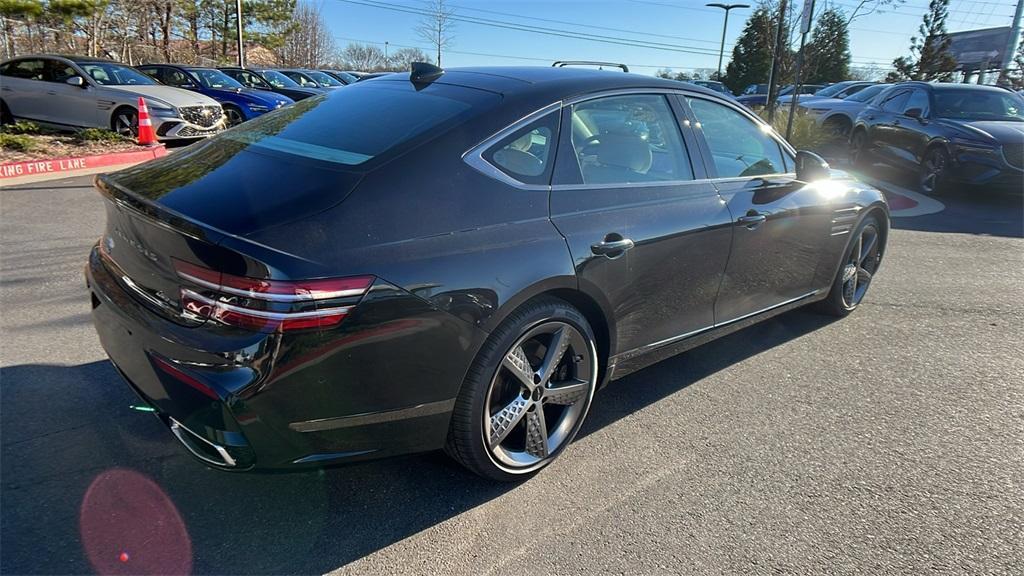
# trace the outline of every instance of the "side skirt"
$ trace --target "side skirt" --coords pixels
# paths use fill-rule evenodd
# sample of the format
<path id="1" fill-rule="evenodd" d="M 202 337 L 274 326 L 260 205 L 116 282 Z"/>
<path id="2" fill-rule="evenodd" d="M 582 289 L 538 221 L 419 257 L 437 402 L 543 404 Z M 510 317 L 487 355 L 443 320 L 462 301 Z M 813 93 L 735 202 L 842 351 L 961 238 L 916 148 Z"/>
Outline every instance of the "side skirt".
<path id="1" fill-rule="evenodd" d="M 609 365 L 614 366 L 614 371 L 610 379 L 616 380 L 651 365 L 778 315 L 822 299 L 827 296 L 827 290 L 816 290 L 805 295 L 781 303 L 770 308 L 703 329 L 622 353 L 611 358 Z"/>

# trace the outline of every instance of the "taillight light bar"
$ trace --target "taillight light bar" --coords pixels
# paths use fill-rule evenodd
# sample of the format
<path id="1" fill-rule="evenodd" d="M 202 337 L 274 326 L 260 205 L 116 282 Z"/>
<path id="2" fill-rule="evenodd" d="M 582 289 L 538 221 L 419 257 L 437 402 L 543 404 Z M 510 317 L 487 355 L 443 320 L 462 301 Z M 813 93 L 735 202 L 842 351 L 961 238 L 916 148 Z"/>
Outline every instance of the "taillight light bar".
<path id="1" fill-rule="evenodd" d="M 371 276 L 287 281 L 241 277 L 219 272 L 175 259 L 174 266 L 180 277 L 198 286 L 217 292 L 212 296 L 187 287 L 181 287 L 181 303 L 184 311 L 189 314 L 215 320 L 228 325 L 264 332 L 327 328 L 339 325 L 355 305 L 335 301 L 341 299 L 349 300 L 364 296 L 375 278 Z"/>

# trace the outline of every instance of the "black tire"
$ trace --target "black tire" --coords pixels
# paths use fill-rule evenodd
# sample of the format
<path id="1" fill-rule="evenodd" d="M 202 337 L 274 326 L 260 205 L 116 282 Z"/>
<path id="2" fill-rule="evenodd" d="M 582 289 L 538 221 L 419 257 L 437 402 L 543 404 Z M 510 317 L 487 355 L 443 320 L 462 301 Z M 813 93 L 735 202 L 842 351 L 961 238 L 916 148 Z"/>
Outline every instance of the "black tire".
<path id="1" fill-rule="evenodd" d="M 870 214 L 859 224 L 843 254 L 843 258 L 832 284 L 828 296 L 815 304 L 816 311 L 825 314 L 844 318 L 857 308 L 862 301 L 870 284 L 872 276 L 877 273 L 885 249 L 886 233 L 878 219 Z M 865 246 L 864 238 L 867 233 L 873 233 L 874 241 L 873 246 Z M 852 261 L 856 250 L 862 251 L 855 265 Z M 851 279 L 849 275 L 851 265 L 856 266 L 853 272 L 856 278 Z M 853 280 L 852 298 L 848 285 Z M 866 283 L 862 273 L 867 272 Z M 858 282 L 863 285 L 862 290 Z"/>
<path id="2" fill-rule="evenodd" d="M 14 124 L 14 119 L 7 105 L 4 101 L 0 100 L 0 125 Z"/>
<path id="3" fill-rule="evenodd" d="M 570 444 L 584 422 L 596 389 L 599 370 L 594 334 L 584 315 L 565 301 L 551 297 L 542 297 L 528 302 L 516 310 L 493 331 L 470 367 L 454 407 L 445 450 L 452 458 L 470 470 L 486 478 L 499 481 L 520 481 L 530 477 L 553 461 Z M 562 402 L 543 403 L 536 397 L 512 395 L 512 402 L 530 403 L 529 408 L 521 408 L 514 424 L 507 426 L 505 436 L 510 442 L 515 440 L 514 434 L 521 434 L 526 444 L 524 454 L 530 450 L 530 413 L 538 411 L 543 422 L 548 409 L 564 410 L 552 430 L 552 437 L 558 433 L 561 439 L 556 447 L 548 453 L 550 445 L 546 439 L 544 447 L 545 456 L 535 462 L 518 466 L 503 461 L 498 452 L 504 454 L 503 439 L 492 445 L 484 435 L 496 433 L 494 428 L 487 428 L 486 421 L 495 426 L 495 418 L 505 410 L 493 411 L 492 391 L 507 377 L 506 356 L 512 357 L 513 350 L 523 350 L 530 341 L 524 341 L 529 335 L 548 326 L 571 327 L 575 344 L 563 346 L 561 351 L 551 355 L 560 357 L 555 371 L 585 369 L 586 379 L 578 372 L 572 372 L 576 382 L 586 382 L 588 386 L 579 388 L 579 400 L 568 406 L 558 406 Z M 534 383 L 543 371 L 543 362 L 535 369 L 531 360 L 528 374 L 533 374 Z M 570 409 L 574 416 L 572 423 L 564 423 Z M 547 393 L 559 389 L 546 385 Z M 549 429 L 544 423 L 545 439 Z M 499 401 L 498 406 L 504 406 L 507 402 Z"/>
<path id="4" fill-rule="evenodd" d="M 849 144 L 849 162 L 851 166 L 858 167 L 867 165 L 867 133 L 862 129 L 858 129 L 851 134 Z"/>
<path id="5" fill-rule="evenodd" d="M 927 195 L 935 195 L 948 191 L 948 169 L 951 159 L 945 149 L 939 146 L 934 146 L 926 150 L 920 165 L 918 181 L 920 191 Z"/>
<path id="6" fill-rule="evenodd" d="M 111 130 L 119 133 L 123 136 L 130 138 L 137 138 L 138 134 L 138 113 L 135 108 L 128 106 L 121 106 L 115 110 L 111 117 Z"/>
<path id="7" fill-rule="evenodd" d="M 852 128 L 852 124 L 849 119 L 841 115 L 837 115 L 826 120 L 823 124 L 823 128 L 834 138 L 841 139 L 845 139 L 849 137 Z"/>
<path id="8" fill-rule="evenodd" d="M 226 127 L 232 127 L 245 122 L 245 118 L 240 108 L 233 105 L 222 105 L 226 119 Z"/>

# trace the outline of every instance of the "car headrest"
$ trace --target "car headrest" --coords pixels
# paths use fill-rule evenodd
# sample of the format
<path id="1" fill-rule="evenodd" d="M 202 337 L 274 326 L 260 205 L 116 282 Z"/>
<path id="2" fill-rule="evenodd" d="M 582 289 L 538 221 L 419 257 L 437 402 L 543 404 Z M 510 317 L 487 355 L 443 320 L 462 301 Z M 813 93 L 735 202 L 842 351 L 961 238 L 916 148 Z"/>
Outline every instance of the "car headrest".
<path id="1" fill-rule="evenodd" d="M 543 161 L 530 153 L 513 148 L 502 148 L 494 153 L 493 158 L 494 162 L 514 173 L 530 176 L 538 176 L 544 173 L 545 166 Z"/>
<path id="2" fill-rule="evenodd" d="M 641 173 L 646 173 L 651 167 L 653 158 L 649 144 L 639 136 L 632 134 L 601 134 L 597 148 L 597 161 L 603 165 L 624 168 Z"/>

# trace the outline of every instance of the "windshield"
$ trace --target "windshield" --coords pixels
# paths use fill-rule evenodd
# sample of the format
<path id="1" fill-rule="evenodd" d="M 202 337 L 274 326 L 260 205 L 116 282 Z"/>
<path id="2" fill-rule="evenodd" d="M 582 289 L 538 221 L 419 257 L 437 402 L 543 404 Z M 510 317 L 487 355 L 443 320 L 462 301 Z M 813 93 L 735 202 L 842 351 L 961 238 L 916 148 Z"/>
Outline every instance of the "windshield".
<path id="1" fill-rule="evenodd" d="M 89 75 L 92 80 L 101 85 L 156 85 L 156 81 L 150 77 L 130 67 L 114 63 L 90 62 L 92 63 L 79 63 L 80 67 Z"/>
<path id="2" fill-rule="evenodd" d="M 332 75 L 337 77 L 345 83 L 350 84 L 356 82 L 358 79 L 354 75 L 341 71 L 333 71 Z"/>
<path id="3" fill-rule="evenodd" d="M 324 86 L 329 86 L 333 87 L 340 86 L 344 86 L 345 84 L 325 73 L 317 71 L 307 71 L 306 74 L 314 79 L 315 81 Z"/>
<path id="4" fill-rule="evenodd" d="M 942 118 L 965 120 L 981 120 L 1024 121 L 1024 99 L 1009 92 L 1003 93 L 984 90 L 960 89 L 944 89 L 934 91 L 934 116 Z"/>
<path id="5" fill-rule="evenodd" d="M 823 88 L 814 94 L 818 96 L 829 97 L 839 92 L 848 87 L 851 84 L 846 82 L 841 82 L 827 87 Z"/>
<path id="6" fill-rule="evenodd" d="M 846 101 L 859 102 L 866 102 L 881 92 L 889 87 L 889 85 L 881 84 L 867 87 L 845 98 Z"/>
<path id="7" fill-rule="evenodd" d="M 270 70 L 266 70 L 261 73 L 266 80 L 266 81 L 276 88 L 290 88 L 299 87 L 298 84 L 280 72 Z"/>
<path id="8" fill-rule="evenodd" d="M 418 91 L 410 82 L 380 82 L 368 84 L 359 84 L 341 91 L 330 99 L 321 96 L 305 99 L 285 109 L 245 123 L 213 138 L 241 143 L 256 152 L 305 158 L 335 164 L 353 166 L 362 164 L 427 132 L 440 133 L 470 113 L 490 109 L 501 99 L 496 94 L 459 87 L 437 85 L 428 92 Z"/>
<path id="9" fill-rule="evenodd" d="M 189 72 L 198 78 L 200 85 L 208 89 L 230 89 L 243 88 L 243 85 L 220 71 L 212 69 L 189 69 Z"/>

